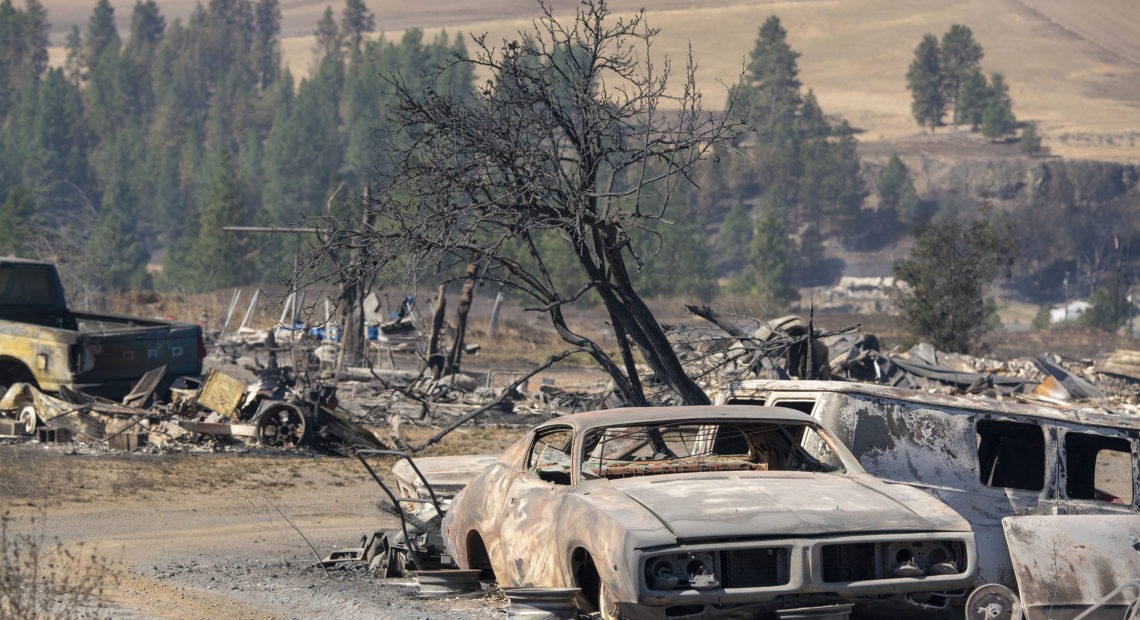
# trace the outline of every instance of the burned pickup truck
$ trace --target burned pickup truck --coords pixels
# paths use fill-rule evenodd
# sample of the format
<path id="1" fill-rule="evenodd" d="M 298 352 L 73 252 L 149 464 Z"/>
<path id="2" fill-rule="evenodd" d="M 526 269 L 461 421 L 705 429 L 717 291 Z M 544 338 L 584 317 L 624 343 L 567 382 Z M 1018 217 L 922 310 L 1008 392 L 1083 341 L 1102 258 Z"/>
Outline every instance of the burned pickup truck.
<path id="1" fill-rule="evenodd" d="M 940 606 L 931 602 L 973 584 L 977 558 L 973 533 L 963 518 L 930 495 L 904 485 L 890 485 L 866 474 L 842 444 L 809 416 L 783 407 L 703 407 L 619 409 L 576 414 L 551 420 L 531 431 L 477 476 L 452 501 L 441 524 L 448 553 L 462 569 L 482 569 L 506 589 L 525 588 L 580 588 L 579 609 L 605 618 L 792 617 L 790 610 L 816 609 L 814 617 L 844 617 L 852 609 L 863 617 L 920 617 Z"/>
<path id="2" fill-rule="evenodd" d="M 116 399 L 122 397 L 148 371 L 164 366 L 169 378 L 200 373 L 205 350 L 201 329 L 196 325 L 164 320 L 71 311 L 67 306 L 62 285 L 56 267 L 50 263 L 0 258 L 0 386 L 6 387 L 19 382 L 32 384 L 51 393 L 65 387 Z"/>

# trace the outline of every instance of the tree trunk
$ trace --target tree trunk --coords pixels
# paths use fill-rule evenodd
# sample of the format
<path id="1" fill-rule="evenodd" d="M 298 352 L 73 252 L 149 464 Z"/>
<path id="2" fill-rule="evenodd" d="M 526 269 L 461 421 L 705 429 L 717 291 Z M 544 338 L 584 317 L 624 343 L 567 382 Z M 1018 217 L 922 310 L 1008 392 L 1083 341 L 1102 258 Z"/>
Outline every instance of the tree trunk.
<path id="1" fill-rule="evenodd" d="M 475 263 L 469 263 L 467 267 L 467 277 L 461 290 L 457 306 L 456 323 L 456 337 L 448 359 L 444 374 L 453 374 L 459 372 L 464 343 L 467 320 L 473 297 L 477 269 Z"/>
<path id="2" fill-rule="evenodd" d="M 653 314 L 633 288 L 621 253 L 622 245 L 613 240 L 618 238 L 616 231 L 604 231 L 597 243 L 602 250 L 610 269 L 612 287 L 599 287 L 599 291 L 612 317 L 623 322 L 623 326 L 634 339 L 647 362 L 670 386 L 686 405 L 708 405 L 712 402 L 702 388 L 688 376 L 663 330 Z"/>
<path id="3" fill-rule="evenodd" d="M 446 309 L 446 284 L 441 284 L 438 289 L 428 348 L 428 367 L 431 371 L 433 379 L 438 380 L 443 373 L 445 358 L 440 349 L 440 343 L 444 326 L 444 321 Z"/>
<path id="4" fill-rule="evenodd" d="M 364 351 L 365 344 L 362 291 L 362 287 L 358 281 L 346 286 L 342 294 L 344 331 L 341 340 L 344 364 L 351 366 L 361 366 L 365 361 Z"/>
<path id="5" fill-rule="evenodd" d="M 364 330 L 364 299 L 367 294 L 365 282 L 358 278 L 345 286 L 342 292 L 342 302 L 344 306 L 344 332 L 341 339 L 344 363 L 353 366 L 358 366 L 366 363 L 366 340 Z M 368 205 L 371 199 L 370 189 L 366 186 L 363 193 L 364 210 L 360 222 L 360 230 L 369 231 L 373 224 L 373 217 Z M 356 263 L 360 254 L 360 248 L 355 248 L 351 251 L 350 264 Z"/>
<path id="6" fill-rule="evenodd" d="M 610 376 L 614 381 L 615 387 L 629 406 L 636 406 L 643 407 L 649 405 L 641 389 L 635 388 L 629 377 L 624 374 L 621 369 L 595 342 L 571 331 L 566 324 L 564 316 L 559 306 L 549 309 L 552 323 L 563 340 L 568 343 L 584 349 Z"/>

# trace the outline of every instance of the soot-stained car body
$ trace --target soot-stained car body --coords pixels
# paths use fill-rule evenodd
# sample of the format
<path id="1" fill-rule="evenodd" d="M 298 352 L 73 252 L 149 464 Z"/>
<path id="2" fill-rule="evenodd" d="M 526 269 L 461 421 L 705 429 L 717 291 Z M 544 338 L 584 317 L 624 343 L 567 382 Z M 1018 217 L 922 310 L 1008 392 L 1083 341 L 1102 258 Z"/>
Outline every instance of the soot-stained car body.
<path id="1" fill-rule="evenodd" d="M 954 511 L 918 489 L 885 483 L 865 473 L 841 443 L 810 417 L 789 409 L 747 406 L 618 409 L 584 413 L 553 419 L 528 433 L 474 479 L 454 499 L 442 524 L 446 545 L 460 567 L 491 571 L 501 587 L 581 587 L 579 607 L 609 617 L 646 618 L 761 616 L 778 610 L 849 603 L 880 616 L 890 607 L 908 616 L 940 606 L 941 594 L 967 587 L 974 579 L 976 547 L 969 525 Z"/>

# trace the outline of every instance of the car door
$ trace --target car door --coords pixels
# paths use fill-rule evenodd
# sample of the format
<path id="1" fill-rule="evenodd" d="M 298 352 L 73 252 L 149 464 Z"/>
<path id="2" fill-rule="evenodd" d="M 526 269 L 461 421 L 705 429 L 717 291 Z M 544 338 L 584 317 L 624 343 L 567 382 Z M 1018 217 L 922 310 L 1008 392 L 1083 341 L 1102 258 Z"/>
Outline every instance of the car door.
<path id="1" fill-rule="evenodd" d="M 502 546 L 504 571 L 496 574 L 502 587 L 544 587 L 563 586 L 562 550 L 558 548 L 555 529 L 559 509 L 566 493 L 571 489 L 572 452 L 574 433 L 569 427 L 553 427 L 538 430 L 525 462 L 525 471 L 514 479 L 505 495 L 500 526 L 500 540 L 511 542 Z"/>

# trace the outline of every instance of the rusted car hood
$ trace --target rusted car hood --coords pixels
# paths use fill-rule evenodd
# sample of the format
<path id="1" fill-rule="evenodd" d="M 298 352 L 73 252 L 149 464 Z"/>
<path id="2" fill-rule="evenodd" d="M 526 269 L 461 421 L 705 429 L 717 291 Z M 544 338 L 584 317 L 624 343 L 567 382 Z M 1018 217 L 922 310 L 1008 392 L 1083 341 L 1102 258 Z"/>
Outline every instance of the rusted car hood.
<path id="1" fill-rule="evenodd" d="M 886 484 L 869 477 L 796 472 L 752 473 L 743 474 L 721 472 L 699 475 L 664 475 L 611 480 L 612 485 L 655 515 L 680 541 L 740 536 L 767 536 L 844 534 L 877 531 L 969 531 L 969 525 L 956 513 L 928 495 L 910 487 Z"/>

